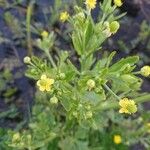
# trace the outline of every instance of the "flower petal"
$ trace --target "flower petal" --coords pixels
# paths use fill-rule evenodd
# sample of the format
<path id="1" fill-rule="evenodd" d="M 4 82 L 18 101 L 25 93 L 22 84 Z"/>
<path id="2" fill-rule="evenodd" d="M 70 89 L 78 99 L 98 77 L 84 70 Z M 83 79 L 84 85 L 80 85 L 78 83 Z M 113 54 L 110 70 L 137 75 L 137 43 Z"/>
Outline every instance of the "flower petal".
<path id="1" fill-rule="evenodd" d="M 129 113 L 129 111 L 127 109 L 123 108 L 122 107 L 119 111 L 119 113 Z"/>
<path id="2" fill-rule="evenodd" d="M 51 87 L 50 86 L 46 86 L 45 90 L 46 88 L 46 91 L 50 92 L 48 91 L 51 91 Z"/>
<path id="3" fill-rule="evenodd" d="M 124 109 L 122 107 L 119 111 L 119 113 L 124 113 Z"/>
<path id="4" fill-rule="evenodd" d="M 37 86 L 40 86 L 40 80 L 37 81 Z"/>
<path id="5" fill-rule="evenodd" d="M 45 87 L 44 86 L 40 86 L 39 89 L 39 90 L 43 92 L 44 90 L 45 92 Z"/>

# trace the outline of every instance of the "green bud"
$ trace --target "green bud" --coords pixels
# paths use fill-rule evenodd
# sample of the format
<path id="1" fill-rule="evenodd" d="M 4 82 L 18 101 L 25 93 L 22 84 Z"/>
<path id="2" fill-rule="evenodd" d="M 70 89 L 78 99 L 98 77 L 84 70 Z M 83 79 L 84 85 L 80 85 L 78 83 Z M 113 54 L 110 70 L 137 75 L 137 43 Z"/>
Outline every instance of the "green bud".
<path id="1" fill-rule="evenodd" d="M 111 33 L 115 34 L 118 30 L 120 27 L 120 26 L 119 22 L 115 21 L 114 21 L 112 22 L 111 22 L 109 26 L 110 30 Z"/>
<path id="2" fill-rule="evenodd" d="M 101 91 L 101 89 L 100 88 L 96 88 L 95 91 L 96 93 L 100 93 Z"/>
<path id="3" fill-rule="evenodd" d="M 90 104 L 89 106 L 88 104 L 86 107 L 87 110 L 90 110 L 91 108 Z"/>
<path id="4" fill-rule="evenodd" d="M 77 20 L 84 21 L 85 17 L 85 16 L 83 12 L 80 12 L 73 17 L 77 19 Z"/>
<path id="5" fill-rule="evenodd" d="M 87 82 L 88 89 L 90 90 L 94 88 L 95 88 L 95 81 L 91 79 L 90 78 Z"/>
<path id="6" fill-rule="evenodd" d="M 61 93 L 63 92 L 59 91 L 56 93 L 60 96 L 63 94 Z"/>
<path id="7" fill-rule="evenodd" d="M 78 115 L 76 111 L 74 113 L 73 111 L 73 116 L 77 118 Z"/>
<path id="8" fill-rule="evenodd" d="M 79 108 L 82 108 L 84 106 L 81 104 L 79 104 Z"/>
<path id="9" fill-rule="evenodd" d="M 46 66 L 43 64 L 41 64 L 41 68 L 44 68 Z"/>
<path id="10" fill-rule="evenodd" d="M 31 58 L 27 56 L 26 57 L 25 56 L 23 60 L 25 64 L 29 64 L 31 62 Z"/>
<path id="11" fill-rule="evenodd" d="M 68 51 L 64 51 L 64 54 L 67 55 L 68 55 Z"/>
<path id="12" fill-rule="evenodd" d="M 143 118 L 141 117 L 139 117 L 138 120 L 138 122 L 143 122 Z"/>
<path id="13" fill-rule="evenodd" d="M 51 108 L 47 107 L 44 109 L 48 112 L 51 110 L 49 109 Z"/>
<path id="14" fill-rule="evenodd" d="M 91 111 L 87 111 L 89 112 L 86 112 L 86 118 L 92 118 L 93 114 Z"/>
<path id="15" fill-rule="evenodd" d="M 31 135 L 29 135 L 31 134 L 27 135 L 27 138 L 30 142 L 31 140 Z"/>
<path id="16" fill-rule="evenodd" d="M 36 73 L 36 69 L 31 69 L 31 73 Z"/>
<path id="17" fill-rule="evenodd" d="M 64 79 L 66 77 L 65 73 L 60 73 L 59 75 L 60 79 Z"/>
<path id="18" fill-rule="evenodd" d="M 15 142 L 19 140 L 20 140 L 20 133 L 18 132 L 14 134 L 12 138 L 12 141 Z"/>
<path id="19" fill-rule="evenodd" d="M 58 102 L 58 101 L 57 97 L 53 96 L 50 100 L 51 103 L 53 104 L 57 104 Z"/>

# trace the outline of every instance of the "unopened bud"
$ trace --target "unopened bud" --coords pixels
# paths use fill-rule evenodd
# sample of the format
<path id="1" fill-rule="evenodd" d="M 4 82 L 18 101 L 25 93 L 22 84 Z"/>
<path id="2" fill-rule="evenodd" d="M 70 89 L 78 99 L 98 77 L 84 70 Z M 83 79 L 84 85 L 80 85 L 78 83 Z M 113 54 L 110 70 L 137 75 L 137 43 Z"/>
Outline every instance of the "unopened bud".
<path id="1" fill-rule="evenodd" d="M 91 111 L 88 111 L 86 114 L 86 118 L 92 118 L 93 114 Z"/>
<path id="2" fill-rule="evenodd" d="M 23 58 L 25 59 L 23 60 L 25 64 L 29 64 L 31 62 L 31 58 L 27 56 Z"/>
<path id="3" fill-rule="evenodd" d="M 88 89 L 90 90 L 94 88 L 95 86 L 95 81 L 91 79 L 90 78 L 87 82 Z"/>
<path id="4" fill-rule="evenodd" d="M 20 138 L 20 133 L 18 132 L 19 133 L 15 133 L 13 136 L 12 141 L 14 142 L 19 140 Z"/>
<path id="5" fill-rule="evenodd" d="M 51 103 L 53 104 L 57 104 L 58 102 L 58 101 L 57 97 L 53 96 L 50 100 Z"/>
<path id="6" fill-rule="evenodd" d="M 112 22 L 111 22 L 109 26 L 110 28 L 110 32 L 114 34 L 117 32 L 120 27 L 120 26 L 119 22 L 115 21 L 114 21 Z"/>
<path id="7" fill-rule="evenodd" d="M 60 79 L 64 79 L 66 77 L 65 73 L 60 73 L 59 75 Z"/>

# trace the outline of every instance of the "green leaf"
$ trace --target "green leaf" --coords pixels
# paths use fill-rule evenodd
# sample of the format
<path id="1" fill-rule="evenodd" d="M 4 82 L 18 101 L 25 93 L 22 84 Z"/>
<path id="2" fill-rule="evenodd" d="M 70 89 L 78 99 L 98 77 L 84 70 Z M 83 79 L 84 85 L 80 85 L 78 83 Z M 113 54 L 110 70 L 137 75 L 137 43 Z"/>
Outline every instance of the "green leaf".
<path id="1" fill-rule="evenodd" d="M 122 67 L 123 67 L 128 64 L 132 66 L 133 65 L 139 61 L 139 57 L 137 56 L 130 56 L 132 57 L 123 58 L 118 62 L 111 66 L 109 69 L 110 72 L 116 72 L 122 69 Z"/>
<path id="2" fill-rule="evenodd" d="M 83 54 L 82 53 L 81 39 L 80 35 L 74 32 L 72 35 L 72 40 L 74 48 L 78 54 L 79 55 Z M 80 39 L 80 40 L 79 41 L 79 39 Z"/>
<path id="3" fill-rule="evenodd" d="M 116 51 L 115 51 L 111 53 L 108 58 L 107 61 L 106 67 L 110 67 L 109 66 L 112 60 L 116 53 Z"/>
<path id="4" fill-rule="evenodd" d="M 85 96 L 84 94 L 83 99 L 84 100 L 88 101 L 95 105 L 99 103 L 101 101 L 105 100 L 105 95 L 103 91 L 101 94 L 96 94 L 96 93 L 92 91 L 90 92 L 85 92 Z"/>
<path id="5" fill-rule="evenodd" d="M 67 62 L 70 69 L 71 70 L 75 72 L 76 74 L 80 74 L 80 73 L 77 68 L 73 65 L 71 61 L 68 59 Z"/>
<path id="6" fill-rule="evenodd" d="M 93 34 L 93 31 L 92 20 L 89 18 L 86 29 L 85 34 L 85 43 L 84 43 L 86 48 L 84 48 L 88 50 L 88 46 L 87 48 L 86 46 L 91 38 Z"/>

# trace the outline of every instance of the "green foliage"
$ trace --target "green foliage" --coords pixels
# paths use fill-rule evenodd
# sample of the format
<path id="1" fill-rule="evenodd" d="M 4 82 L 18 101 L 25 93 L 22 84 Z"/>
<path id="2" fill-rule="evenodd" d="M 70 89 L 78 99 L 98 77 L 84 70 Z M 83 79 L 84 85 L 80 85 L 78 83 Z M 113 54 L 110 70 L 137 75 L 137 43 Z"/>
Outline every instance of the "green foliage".
<path id="1" fill-rule="evenodd" d="M 55 45 L 56 37 L 53 32 L 49 33 L 44 33 L 40 39 L 38 39 L 36 46 L 46 55 L 41 57 L 32 56 L 30 61 L 26 62 L 28 68 L 26 72 L 26 76 L 35 80 L 39 88 L 36 93 L 35 99 L 35 103 L 32 109 L 28 127 L 21 130 L 9 130 L 7 134 L 8 138 L 4 144 L 15 149 L 21 150 L 25 149 L 32 150 L 55 150 L 59 149 L 66 150 L 104 150 L 108 149 L 113 150 L 128 150 L 130 145 L 140 142 L 146 147 L 149 148 L 148 123 L 149 121 L 146 116 L 140 103 L 149 101 L 150 95 L 149 93 L 141 94 L 142 79 L 137 76 L 137 72 L 134 71 L 139 60 L 139 56 L 131 56 L 113 62 L 116 52 L 112 52 L 111 54 L 105 53 L 100 59 L 96 59 L 94 56 L 100 51 L 102 55 L 102 43 L 118 30 L 120 25 L 116 20 L 125 14 L 116 15 L 116 7 L 112 5 L 112 1 L 103 0 L 105 1 L 100 5 L 102 12 L 98 22 L 94 22 L 91 14 L 91 10 L 75 6 L 75 11 L 73 16 L 70 16 L 69 22 L 72 28 L 71 37 L 74 50 L 78 55 L 76 64 L 70 58 L 70 53 L 65 51 L 58 51 L 52 58 L 52 49 Z M 119 108 L 123 106 L 119 106 L 120 99 L 127 97 L 134 100 L 134 107 L 138 106 L 138 111 L 141 117 L 139 117 L 133 113 L 133 117 L 126 114 L 119 114 Z M 121 139 L 120 143 L 117 143 L 114 139 L 114 135 L 120 135 Z M 125 110 L 131 108 L 126 101 L 123 107 Z"/>

